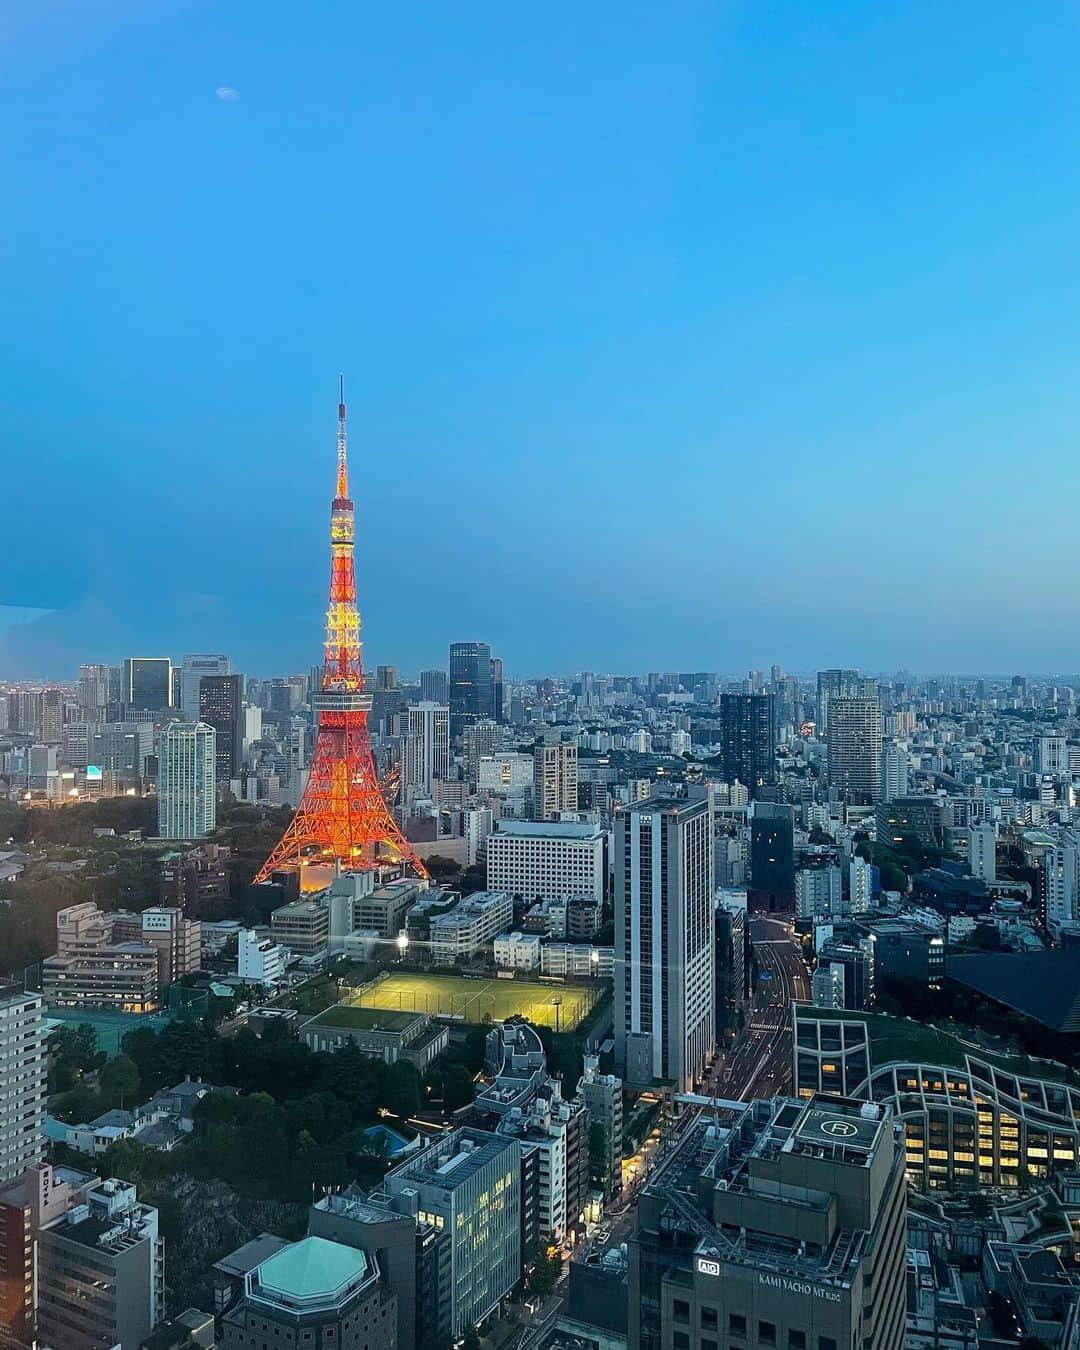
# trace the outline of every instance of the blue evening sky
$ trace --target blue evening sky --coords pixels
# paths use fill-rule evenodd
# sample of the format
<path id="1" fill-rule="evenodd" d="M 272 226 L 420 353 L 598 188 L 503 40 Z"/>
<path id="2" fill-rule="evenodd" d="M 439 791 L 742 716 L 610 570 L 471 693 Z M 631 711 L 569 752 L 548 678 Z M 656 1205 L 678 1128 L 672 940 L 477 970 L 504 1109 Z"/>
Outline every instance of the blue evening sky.
<path id="1" fill-rule="evenodd" d="M 1074 4 L 870 2 L 368 4 L 309 0 L 11 0 L 0 6 L 0 503 L 0 675 L 71 675 L 77 663 L 143 653 L 227 650 L 250 673 L 305 669 L 319 654 L 338 370 L 346 371 L 366 659 L 410 670 L 443 663 L 450 639 L 489 639 L 515 675 L 590 669 L 813 667 L 1076 671 L 1080 666 L 1080 611 L 1075 566 L 1080 478 L 1080 12 Z"/>

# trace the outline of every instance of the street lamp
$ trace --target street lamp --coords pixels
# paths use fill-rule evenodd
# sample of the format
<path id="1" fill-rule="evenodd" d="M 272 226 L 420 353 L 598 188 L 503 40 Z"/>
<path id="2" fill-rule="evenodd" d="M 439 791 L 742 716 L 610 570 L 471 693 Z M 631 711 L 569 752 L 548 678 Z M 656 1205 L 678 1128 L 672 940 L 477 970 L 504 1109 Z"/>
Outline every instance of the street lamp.
<path id="1" fill-rule="evenodd" d="M 409 942 L 407 931 L 402 930 L 399 934 L 396 940 L 399 951 L 404 955 L 408 948 Z"/>

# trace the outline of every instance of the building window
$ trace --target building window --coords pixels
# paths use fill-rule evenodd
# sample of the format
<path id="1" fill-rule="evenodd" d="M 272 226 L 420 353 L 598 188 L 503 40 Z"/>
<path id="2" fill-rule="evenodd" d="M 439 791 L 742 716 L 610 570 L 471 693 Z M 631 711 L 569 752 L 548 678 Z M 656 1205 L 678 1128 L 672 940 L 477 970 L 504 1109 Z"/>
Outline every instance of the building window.
<path id="1" fill-rule="evenodd" d="M 763 1345 L 772 1346 L 776 1346 L 776 1327 L 774 1323 L 766 1321 L 758 1321 L 758 1342 Z"/>
<path id="2" fill-rule="evenodd" d="M 729 1336 L 736 1337 L 744 1338 L 746 1335 L 746 1319 L 744 1315 L 733 1313 L 729 1315 L 728 1324 Z"/>
<path id="3" fill-rule="evenodd" d="M 710 1328 L 715 1329 L 718 1325 L 718 1314 L 716 1309 L 711 1307 L 702 1307 L 700 1313 L 701 1326 L 704 1328 Z"/>
<path id="4" fill-rule="evenodd" d="M 675 1321 L 685 1323 L 689 1321 L 689 1302 L 677 1299 L 673 1303 L 673 1316 Z"/>
<path id="5" fill-rule="evenodd" d="M 689 1336 L 686 1332 L 675 1331 L 673 1334 L 673 1342 L 674 1350 L 689 1350 L 690 1343 Z"/>
<path id="6" fill-rule="evenodd" d="M 825 1336 L 819 1336 L 817 1344 L 819 1350 L 837 1350 L 837 1343 L 834 1338 Z"/>
<path id="7" fill-rule="evenodd" d="M 806 1350 L 806 1335 L 804 1331 L 792 1329 L 788 1334 L 788 1350 Z"/>

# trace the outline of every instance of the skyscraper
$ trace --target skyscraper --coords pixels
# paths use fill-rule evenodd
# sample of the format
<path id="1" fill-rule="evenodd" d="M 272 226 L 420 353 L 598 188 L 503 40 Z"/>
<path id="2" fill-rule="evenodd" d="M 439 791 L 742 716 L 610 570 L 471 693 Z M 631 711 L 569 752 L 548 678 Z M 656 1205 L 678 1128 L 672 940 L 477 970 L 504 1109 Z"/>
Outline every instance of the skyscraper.
<path id="1" fill-rule="evenodd" d="M 679 1091 L 691 1090 L 702 1077 L 715 1045 L 715 1020 L 713 964 L 713 855 L 711 814 L 707 801 L 652 797 L 615 815 L 615 1003 L 616 1059 L 624 1080 L 639 1087 L 658 1079 L 674 1080 Z"/>
<path id="2" fill-rule="evenodd" d="M 775 736 L 771 694 L 723 694 L 720 702 L 722 772 L 727 783 L 738 781 L 746 786 L 752 799 L 761 787 L 775 780 Z"/>
<path id="3" fill-rule="evenodd" d="M 88 664 L 79 666 L 78 690 L 77 697 L 80 716 L 85 722 L 100 722 L 105 720 L 105 711 L 110 698 L 110 667 L 104 664 Z"/>
<path id="4" fill-rule="evenodd" d="M 423 701 L 407 707 L 407 734 L 405 738 L 406 755 L 403 767 L 402 782 L 407 786 L 418 787 L 430 794 L 434 780 L 447 778 L 450 760 L 449 739 L 449 708 L 445 704 Z"/>
<path id="5" fill-rule="evenodd" d="M 198 685 L 197 708 L 197 720 L 215 730 L 215 746 L 216 778 L 218 782 L 229 782 L 239 776 L 242 759 L 243 727 L 242 713 L 243 693 L 243 677 L 239 674 L 208 674 L 200 677 Z"/>
<path id="6" fill-rule="evenodd" d="M 121 702 L 135 711 L 158 711 L 171 706 L 172 688 L 172 663 L 169 657 L 133 657 L 124 659 L 122 673 Z"/>
<path id="7" fill-rule="evenodd" d="M 199 723 L 170 723 L 162 732 L 159 751 L 158 814 L 159 835 L 163 838 L 190 839 L 202 837 L 212 832 L 216 822 L 216 735 L 211 725 Z"/>
<path id="8" fill-rule="evenodd" d="M 421 696 L 421 701 L 441 704 L 448 704 L 449 698 L 449 681 L 447 671 L 439 669 L 421 671 L 419 679 Z"/>
<path id="9" fill-rule="evenodd" d="M 0 993 L 0 1183 L 11 1180 L 44 1157 L 43 1127 L 45 1106 L 47 1062 L 41 996 L 8 990 Z"/>
<path id="10" fill-rule="evenodd" d="M 877 698 L 832 698 L 829 702 L 828 768 L 830 785 L 842 791 L 849 802 L 864 804 L 876 802 L 881 794 L 882 742 L 882 714 Z"/>
<path id="11" fill-rule="evenodd" d="M 545 741 L 534 748 L 533 807 L 534 820 L 543 821 L 554 820 L 563 812 L 576 812 L 578 808 L 578 748 L 576 742 Z"/>
<path id="12" fill-rule="evenodd" d="M 890 802 L 898 798 L 907 796 L 909 791 L 910 754 L 905 746 L 890 741 L 884 746 L 882 755 L 881 796 L 883 801 Z"/>
<path id="13" fill-rule="evenodd" d="M 479 720 L 495 720 L 495 707 L 490 644 L 482 642 L 460 642 L 449 645 L 449 687 L 450 733 L 453 738 L 460 737 L 465 727 Z"/>
<path id="14" fill-rule="evenodd" d="M 817 672 L 817 721 L 816 728 L 819 736 L 826 736 L 828 732 L 830 700 L 834 698 L 849 698 L 857 696 L 861 691 L 858 671 L 853 669 L 832 669 Z"/>
<path id="15" fill-rule="evenodd" d="M 225 654 L 190 655 L 183 656 L 181 674 L 181 707 L 185 717 L 192 721 L 203 720 L 200 709 L 200 681 L 205 676 L 229 675 L 230 671 L 230 660 Z"/>
<path id="16" fill-rule="evenodd" d="M 751 823 L 750 872 L 748 903 L 750 910 L 769 912 L 776 911 L 787 912 L 793 909 L 795 888 L 794 853 L 794 816 L 792 807 L 780 804 L 759 802 L 754 805 Z"/>

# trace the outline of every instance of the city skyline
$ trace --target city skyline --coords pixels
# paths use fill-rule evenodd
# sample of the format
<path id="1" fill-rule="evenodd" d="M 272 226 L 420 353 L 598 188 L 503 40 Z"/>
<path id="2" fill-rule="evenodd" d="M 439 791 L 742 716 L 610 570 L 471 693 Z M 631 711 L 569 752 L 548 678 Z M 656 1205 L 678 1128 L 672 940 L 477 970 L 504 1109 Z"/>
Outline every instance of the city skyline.
<path id="1" fill-rule="evenodd" d="M 357 478 L 359 584 L 369 659 L 422 668 L 462 634 L 482 634 L 515 670 L 756 665 L 1068 670 L 1080 665 L 1066 555 L 1076 402 L 1073 220 L 1080 192 L 1069 136 L 1077 34 L 1067 14 L 981 6 L 978 22 L 922 4 L 896 14 L 794 4 L 772 14 L 714 13 L 691 5 L 614 24 L 612 7 L 569 13 L 414 17 L 350 10 L 297 33 L 285 5 L 206 7 L 173 0 L 148 13 L 127 4 L 6 16 L 4 162 L 14 190 L 2 242 L 20 261 L 7 286 L 11 352 L 0 429 L 27 501 L 48 500 L 77 480 L 79 504 L 60 547 L 42 551 L 39 514 L 12 513 L 0 601 L 0 668 L 14 676 L 69 672 L 100 652 L 231 647 L 238 669 L 305 669 L 317 657 L 325 567 L 319 551 L 336 371 L 349 372 Z"/>

